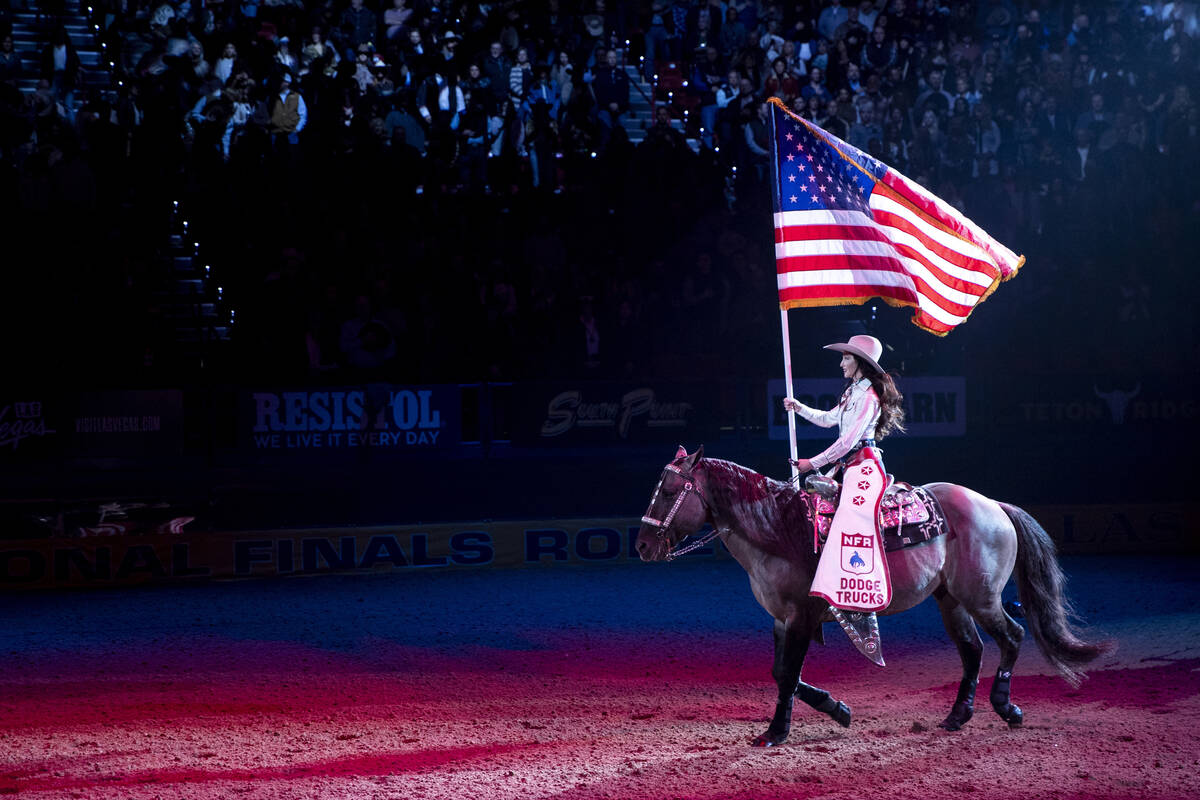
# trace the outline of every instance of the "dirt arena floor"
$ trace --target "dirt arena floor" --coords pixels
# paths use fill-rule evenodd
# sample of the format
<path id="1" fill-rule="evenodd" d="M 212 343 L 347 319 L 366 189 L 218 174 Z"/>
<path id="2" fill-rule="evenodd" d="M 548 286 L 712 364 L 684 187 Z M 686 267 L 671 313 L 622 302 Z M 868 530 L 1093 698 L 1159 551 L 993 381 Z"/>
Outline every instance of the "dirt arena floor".
<path id="1" fill-rule="evenodd" d="M 1077 609 L 1100 632 L 1121 642 L 1078 691 L 1051 674 L 1029 639 L 1013 680 L 1013 698 L 1026 712 L 1024 729 L 1008 730 L 985 701 L 998 652 L 988 640 L 975 720 L 954 734 L 936 728 L 952 703 L 959 669 L 932 600 L 901 617 L 881 619 L 888 667 L 879 670 L 857 654 L 835 626 L 827 626 L 828 645 L 811 650 L 805 680 L 827 688 L 854 709 L 849 730 L 799 705 L 789 743 L 771 750 L 751 750 L 747 741 L 764 729 L 773 707 L 770 621 L 751 599 L 745 575 L 733 561 L 699 560 L 670 564 L 332 576 L 77 593 L 0 595 L 0 794 L 45 798 L 649 798 L 1200 798 L 1200 559 L 1079 557 L 1064 559 Z"/>

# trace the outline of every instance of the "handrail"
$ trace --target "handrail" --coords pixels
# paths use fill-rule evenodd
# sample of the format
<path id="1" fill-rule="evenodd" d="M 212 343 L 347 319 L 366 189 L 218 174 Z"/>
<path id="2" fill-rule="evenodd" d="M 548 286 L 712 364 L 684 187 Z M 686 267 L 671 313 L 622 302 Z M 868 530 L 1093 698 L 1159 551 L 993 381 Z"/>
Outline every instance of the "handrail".
<path id="1" fill-rule="evenodd" d="M 641 96 L 650 104 L 651 121 L 652 125 L 656 115 L 656 99 L 653 84 L 649 95 L 641 87 L 642 74 L 639 69 L 638 75 L 639 77 L 638 81 L 631 81 L 631 85 L 635 87 Z M 629 45 L 628 38 L 625 42 L 625 46 L 622 50 L 622 66 L 627 76 L 629 65 L 628 61 Z M 644 55 L 640 58 L 644 61 Z"/>

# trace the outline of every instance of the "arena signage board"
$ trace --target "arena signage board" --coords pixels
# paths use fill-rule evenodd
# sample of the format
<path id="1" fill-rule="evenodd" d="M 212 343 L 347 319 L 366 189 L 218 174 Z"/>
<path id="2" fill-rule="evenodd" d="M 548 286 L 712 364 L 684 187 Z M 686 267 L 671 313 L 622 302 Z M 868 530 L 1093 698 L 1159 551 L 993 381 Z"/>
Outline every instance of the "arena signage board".
<path id="1" fill-rule="evenodd" d="M 256 531 L 218 533 L 9 540 L 0 539 L 0 590 L 70 587 L 102 587 L 142 583 L 337 573 L 403 572 L 419 569 L 474 569 L 504 567 L 555 567 L 639 562 L 635 546 L 640 523 L 637 518 L 591 518 L 581 519 Z M 1047 529 L 1061 553 L 1164 553 L 1195 552 L 1198 544 L 1192 533 L 1200 522 L 1194 504 L 1102 505 L 1029 507 L 1029 511 Z M 728 560 L 732 557 L 719 541 L 687 554 L 686 559 Z"/>
<path id="2" fill-rule="evenodd" d="M 1195 378 L 1190 376 L 1148 376 L 1120 378 L 1111 376 L 1056 375 L 1038 377 L 1008 384 L 999 384 L 990 395 L 995 423 L 1026 428 L 1082 428 L 1131 429 L 1191 427 L 1200 419 L 1200 401 L 1196 397 Z"/>
<path id="3" fill-rule="evenodd" d="M 635 548 L 640 521 L 635 518 L 554 520 L 266 531 L 148 536 L 104 536 L 0 542 L 0 588 L 46 588 L 60 586 L 102 586 L 195 579 L 261 577 L 340 572 L 360 573 L 430 569 L 542 566 L 640 561 Z M 724 547 L 718 544 L 696 550 L 691 558 L 730 558 Z"/>
<path id="4" fill-rule="evenodd" d="M 963 437 L 966 433 L 966 378 L 958 376 L 945 377 L 904 377 L 898 384 L 904 398 L 906 436 L 923 437 Z M 845 387 L 845 380 L 822 378 L 795 378 L 793 384 L 796 399 L 810 406 L 824 410 L 836 406 Z M 768 427 L 770 440 L 786 441 L 788 437 L 788 420 L 782 406 L 785 388 L 782 378 L 768 381 Z M 836 439 L 836 429 L 824 429 L 796 416 L 797 439 Z"/>
<path id="5" fill-rule="evenodd" d="M 25 392 L 0 401 L 0 463 L 5 462 L 25 461 L 49 457 L 57 452 L 61 438 L 60 431 L 62 427 L 61 405 L 56 398 L 37 392 Z"/>
<path id="6" fill-rule="evenodd" d="M 183 441 L 183 393 L 175 390 L 148 391 L 108 391 L 84 392 L 76 397 L 65 435 L 67 443 L 64 447 L 66 456 L 76 458 L 111 458 L 142 459 L 180 454 Z"/>
<path id="7" fill-rule="evenodd" d="M 437 385 L 408 387 L 375 384 L 367 387 L 336 387 L 315 389 L 257 390 L 244 393 L 239 402 L 238 425 L 240 443 L 243 448 L 265 453 L 352 452 L 368 449 L 378 452 L 427 452 L 459 445 L 460 394 L 457 386 Z"/>
<path id="8" fill-rule="evenodd" d="M 545 446 L 630 443 L 671 442 L 693 439 L 716 429 L 716 385 L 703 382 L 639 384 L 619 382 L 583 381 L 572 383 L 529 383 L 516 386 L 513 439 L 518 443 Z"/>

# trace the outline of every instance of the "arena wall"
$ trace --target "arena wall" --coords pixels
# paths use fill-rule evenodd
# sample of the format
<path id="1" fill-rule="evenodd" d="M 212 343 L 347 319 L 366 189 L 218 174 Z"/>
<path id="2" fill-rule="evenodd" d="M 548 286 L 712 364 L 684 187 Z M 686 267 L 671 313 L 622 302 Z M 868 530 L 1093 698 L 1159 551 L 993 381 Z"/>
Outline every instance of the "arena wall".
<path id="1" fill-rule="evenodd" d="M 341 573 L 361 574 L 417 570 L 582 567 L 638 562 L 635 546 L 640 521 L 634 518 L 581 519 L 247 531 L 22 540 L 0 543 L 0 587 L 10 589 L 96 588 L 151 583 L 208 580 L 229 580 Z M 1063 554 L 1175 553 L 1196 551 L 1200 516 L 1192 505 L 1127 505 L 1047 506 L 1028 509 L 1043 523 Z M 687 555 L 688 559 L 729 559 L 726 549 L 718 543 Z"/>

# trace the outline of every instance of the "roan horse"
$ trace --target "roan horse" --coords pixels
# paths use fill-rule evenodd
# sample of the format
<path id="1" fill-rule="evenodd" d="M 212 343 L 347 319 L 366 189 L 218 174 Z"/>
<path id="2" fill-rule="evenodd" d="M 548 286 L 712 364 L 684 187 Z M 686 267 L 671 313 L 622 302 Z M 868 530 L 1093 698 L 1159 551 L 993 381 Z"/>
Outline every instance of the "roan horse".
<path id="1" fill-rule="evenodd" d="M 962 676 L 955 702 L 940 727 L 956 731 L 972 717 L 983 649 L 976 622 L 998 643 L 1001 659 L 989 699 L 995 712 L 1014 729 L 1023 723 L 1023 712 L 1010 701 L 1011 675 L 1025 631 L 1002 607 L 1001 592 L 1014 570 L 1027 622 L 1042 652 L 1064 679 L 1076 687 L 1084 676 L 1081 667 L 1114 648 L 1113 642 L 1085 643 L 1070 622 L 1071 608 L 1063 593 L 1064 577 L 1057 562 L 1054 545 L 1045 530 L 1026 512 L 951 483 L 934 483 L 925 487 L 941 503 L 951 532 L 915 546 L 887 553 L 894 599 L 883 615 L 909 610 L 932 594 L 936 598 L 946 629 L 962 660 Z M 848 728 L 851 722 L 851 710 L 824 690 L 802 682 L 801 671 L 811 640 L 822 641 L 821 623 L 831 619 L 826 601 L 808 595 L 818 560 L 801 490 L 728 461 L 703 458 L 703 446 L 690 455 L 680 446 L 674 460 L 665 467 L 638 535 L 636 548 L 644 561 L 663 561 L 682 540 L 708 523 L 748 574 L 756 601 L 774 618 L 774 678 L 779 689 L 775 711 L 767 730 L 751 742 L 765 748 L 783 743 L 789 734 L 794 696 Z"/>

